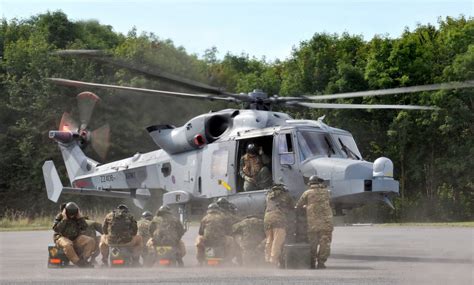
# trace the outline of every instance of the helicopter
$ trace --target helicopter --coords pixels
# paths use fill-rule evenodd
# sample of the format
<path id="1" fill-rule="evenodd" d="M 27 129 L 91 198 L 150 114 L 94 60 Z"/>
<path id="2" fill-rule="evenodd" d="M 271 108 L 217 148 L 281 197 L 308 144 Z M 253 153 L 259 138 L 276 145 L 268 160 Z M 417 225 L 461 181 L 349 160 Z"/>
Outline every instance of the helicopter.
<path id="1" fill-rule="evenodd" d="M 170 124 L 158 124 L 145 128 L 159 149 L 146 153 L 137 153 L 129 158 L 102 164 L 86 156 L 83 150 L 89 144 L 103 158 L 109 146 L 110 129 L 108 124 L 91 132 L 88 127 L 95 105 L 101 100 L 96 94 L 86 91 L 77 95 L 80 123 L 76 122 L 67 112 L 63 114 L 59 128 L 49 132 L 49 137 L 58 143 L 71 185 L 63 186 L 53 160 L 46 161 L 42 167 L 48 198 L 56 203 L 61 194 L 71 194 L 132 199 L 137 207 L 143 208 L 146 201 L 152 199 L 152 191 L 162 192 L 161 198 L 164 205 L 176 205 L 182 222 L 196 208 L 202 209 L 215 199 L 225 197 L 242 213 L 262 215 L 265 208 L 265 199 L 268 188 L 244 192 L 244 178 L 240 175 L 241 159 L 250 143 L 258 146 L 260 155 L 266 155 L 270 160 L 267 166 L 274 183 L 284 184 L 293 198 L 298 198 L 306 190 L 309 177 L 315 174 L 324 180 L 330 190 L 332 205 L 337 215 L 342 215 L 344 210 L 379 201 L 393 208 L 391 199 L 399 194 L 399 182 L 393 178 L 393 163 L 389 158 L 381 157 L 372 162 L 364 160 L 351 133 L 325 124 L 324 117 L 313 120 L 295 120 L 288 114 L 271 110 L 274 106 L 326 109 L 381 109 L 436 110 L 434 106 L 351 104 L 324 103 L 318 102 L 332 99 L 380 96 L 426 91 L 474 87 L 474 81 L 456 82 L 347 93 L 290 97 L 271 96 L 260 90 L 238 94 L 141 65 L 136 65 L 109 55 L 102 50 L 64 50 L 53 52 L 59 56 L 69 56 L 80 57 L 108 64 L 193 90 L 195 94 L 88 82 L 59 78 L 48 78 L 51 83 L 67 87 L 117 90 L 171 97 L 178 97 L 198 100 L 219 101 L 234 105 L 242 104 L 241 108 L 227 109 L 203 114 L 192 118 L 182 126 L 176 127 Z"/>

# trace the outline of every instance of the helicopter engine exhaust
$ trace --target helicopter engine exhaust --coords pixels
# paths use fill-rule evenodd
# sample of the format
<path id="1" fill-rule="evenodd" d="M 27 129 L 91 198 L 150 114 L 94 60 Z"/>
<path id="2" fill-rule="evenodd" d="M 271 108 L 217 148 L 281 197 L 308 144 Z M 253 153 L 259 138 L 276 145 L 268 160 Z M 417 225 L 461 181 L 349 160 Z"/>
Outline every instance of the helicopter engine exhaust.
<path id="1" fill-rule="evenodd" d="M 170 154 L 175 154 L 197 149 L 202 147 L 219 139 L 226 131 L 232 127 L 233 118 L 238 114 L 238 111 L 232 110 L 222 112 L 206 114 L 194 118 L 186 123 L 182 126 L 177 128 L 171 125 L 155 125 L 146 128 L 155 143 L 163 150 Z"/>

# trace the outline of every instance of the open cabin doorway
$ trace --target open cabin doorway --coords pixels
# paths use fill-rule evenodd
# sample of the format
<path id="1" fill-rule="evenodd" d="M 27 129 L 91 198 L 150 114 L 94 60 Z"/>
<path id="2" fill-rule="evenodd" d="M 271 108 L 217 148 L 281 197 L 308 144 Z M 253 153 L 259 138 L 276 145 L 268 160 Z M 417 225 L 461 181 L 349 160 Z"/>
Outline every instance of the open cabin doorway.
<path id="1" fill-rule="evenodd" d="M 242 139 L 238 141 L 238 145 L 236 161 L 236 180 L 237 192 L 244 192 L 244 180 L 240 174 L 240 170 L 241 166 L 240 163 L 242 156 L 246 153 L 246 149 L 248 145 L 252 143 L 259 147 L 259 152 L 268 158 L 268 161 L 264 165 L 269 168 L 271 174 L 273 173 L 272 169 L 273 159 L 273 141 L 274 135 L 264 135 L 266 136 L 254 137 L 250 138 Z M 261 188 L 257 190 L 262 190 Z"/>

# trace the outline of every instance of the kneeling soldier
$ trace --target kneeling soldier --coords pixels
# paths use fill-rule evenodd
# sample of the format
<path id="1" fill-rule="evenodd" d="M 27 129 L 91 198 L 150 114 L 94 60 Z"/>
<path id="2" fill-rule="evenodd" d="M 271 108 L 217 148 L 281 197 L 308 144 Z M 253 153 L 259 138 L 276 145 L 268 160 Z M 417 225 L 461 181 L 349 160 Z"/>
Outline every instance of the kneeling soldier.
<path id="1" fill-rule="evenodd" d="M 91 256 L 95 246 L 95 240 L 81 233 L 87 229 L 88 226 L 84 218 L 80 215 L 78 206 L 73 202 L 68 202 L 65 206 L 61 213 L 56 216 L 54 225 L 53 225 L 55 245 L 63 250 L 65 254 L 72 263 L 80 267 L 89 267 L 91 266 L 87 259 Z"/>

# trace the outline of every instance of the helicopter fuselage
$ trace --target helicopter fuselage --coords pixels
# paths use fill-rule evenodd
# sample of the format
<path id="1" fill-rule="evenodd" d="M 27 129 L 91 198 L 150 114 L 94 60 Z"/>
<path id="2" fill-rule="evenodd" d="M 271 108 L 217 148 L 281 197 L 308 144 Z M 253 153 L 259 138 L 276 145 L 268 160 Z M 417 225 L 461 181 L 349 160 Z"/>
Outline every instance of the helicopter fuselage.
<path id="1" fill-rule="evenodd" d="M 240 159 L 249 143 L 257 144 L 261 155 L 266 155 L 272 161 L 268 163 L 274 182 L 285 184 L 292 196 L 298 198 L 307 189 L 306 182 L 311 175 L 316 174 L 325 180 L 331 191 L 332 204 L 337 209 L 352 208 L 374 201 L 382 201 L 398 193 L 398 181 L 393 179 L 393 168 L 382 169 L 382 174 L 375 174 L 374 164 L 363 160 L 354 140 L 349 132 L 328 126 L 321 121 L 295 120 L 283 113 L 253 110 L 224 110 L 219 112 L 206 114 L 194 118 L 180 128 L 169 126 L 156 126 L 147 128 L 151 136 L 162 149 L 142 154 L 138 153 L 129 158 L 101 165 L 85 157 L 76 154 L 82 151 L 76 143 L 60 144 L 72 186 L 68 193 L 74 193 L 74 189 L 82 189 L 76 194 L 86 194 L 87 190 L 91 190 L 100 196 L 113 196 L 114 190 L 123 191 L 141 189 L 164 191 L 163 204 L 183 204 L 195 201 L 207 201 L 219 197 L 226 197 L 245 213 L 262 213 L 264 209 L 266 189 L 247 192 L 243 191 L 243 178 L 239 176 Z"/>

